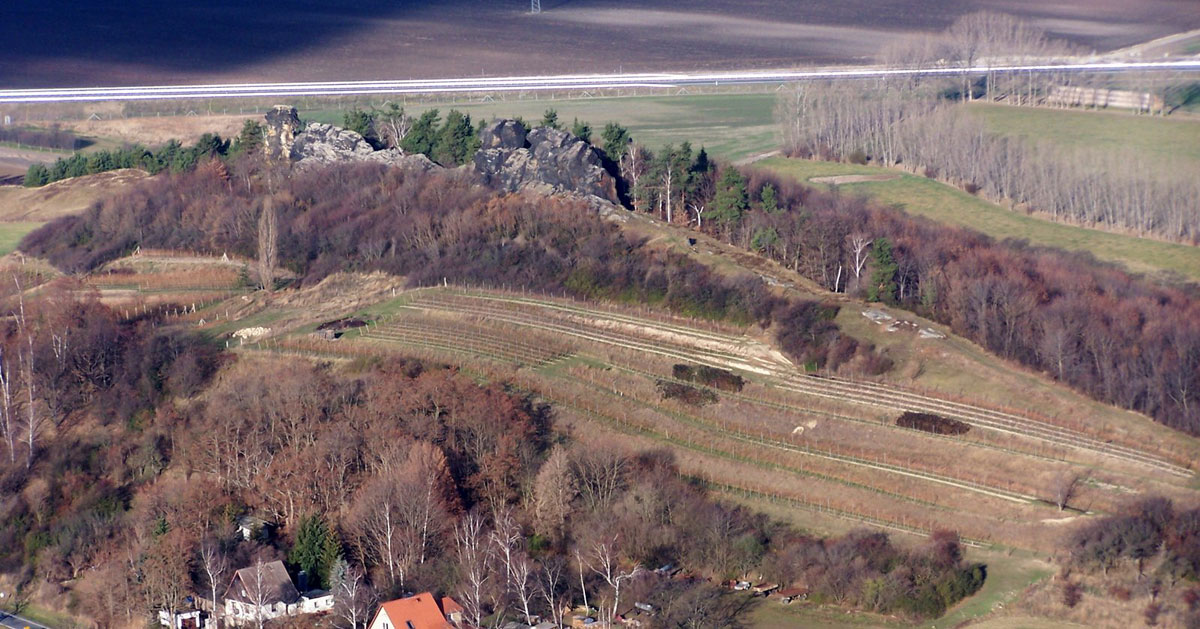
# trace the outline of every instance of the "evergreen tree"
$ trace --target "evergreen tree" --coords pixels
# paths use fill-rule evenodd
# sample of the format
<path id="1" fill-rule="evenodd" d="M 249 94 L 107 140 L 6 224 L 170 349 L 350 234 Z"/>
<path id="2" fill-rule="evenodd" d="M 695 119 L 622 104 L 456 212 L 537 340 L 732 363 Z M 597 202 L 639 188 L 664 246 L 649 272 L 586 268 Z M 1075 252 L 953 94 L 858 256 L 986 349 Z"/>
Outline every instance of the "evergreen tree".
<path id="1" fill-rule="evenodd" d="M 735 167 L 726 167 L 722 173 L 718 182 L 713 204 L 712 219 L 724 225 L 732 224 L 741 218 L 742 213 L 749 209 L 749 199 L 744 176 Z"/>
<path id="2" fill-rule="evenodd" d="M 372 146 L 376 145 L 376 135 L 374 127 L 375 122 L 373 114 L 354 107 L 343 115 L 343 128 L 356 132 L 369 142 Z"/>
<path id="3" fill-rule="evenodd" d="M 620 161 L 628 149 L 632 142 L 632 138 L 628 130 L 624 127 L 616 123 L 611 122 L 606 124 L 601 135 L 603 142 L 603 150 L 607 157 L 615 163 Z"/>
<path id="4" fill-rule="evenodd" d="M 872 265 L 871 282 L 867 288 L 867 300 L 873 302 L 882 301 L 888 303 L 894 303 L 897 289 L 895 278 L 898 268 L 892 253 L 892 245 L 888 239 L 883 237 L 875 239 L 872 246 L 871 261 Z"/>
<path id="5" fill-rule="evenodd" d="M 294 566 L 308 575 L 310 588 L 327 587 L 330 583 L 330 573 L 334 564 L 341 556 L 340 540 L 335 532 L 330 530 L 323 518 L 314 515 L 302 518 L 288 560 Z"/>
<path id="6" fill-rule="evenodd" d="M 261 146 L 263 141 L 263 126 L 255 120 L 246 120 L 235 142 L 233 151 L 240 154 L 256 150 Z"/>
<path id="7" fill-rule="evenodd" d="M 479 144 L 478 136 L 469 116 L 457 110 L 451 110 L 437 136 L 432 159 L 445 166 L 458 166 L 469 160 L 477 149 Z"/>
<path id="8" fill-rule="evenodd" d="M 30 166 L 24 178 L 23 185 L 26 187 L 37 187 L 42 186 L 50 182 L 50 172 L 44 164 L 36 163 Z"/>
<path id="9" fill-rule="evenodd" d="M 560 124 L 558 120 L 558 115 L 556 110 L 552 108 L 545 110 L 543 117 L 539 126 L 558 130 L 560 128 Z"/>
<path id="10" fill-rule="evenodd" d="M 760 191 L 760 200 L 762 210 L 767 213 L 774 213 L 779 211 L 776 188 L 770 183 L 765 183 Z"/>
<path id="11" fill-rule="evenodd" d="M 581 121 L 576 118 L 573 123 L 571 133 L 591 145 L 591 142 L 593 131 L 589 123 L 585 121 Z"/>
<path id="12" fill-rule="evenodd" d="M 401 148 L 408 153 L 420 153 L 431 157 L 438 138 L 438 123 L 440 119 L 440 112 L 436 108 L 425 112 L 414 122 L 411 128 L 401 143 Z"/>

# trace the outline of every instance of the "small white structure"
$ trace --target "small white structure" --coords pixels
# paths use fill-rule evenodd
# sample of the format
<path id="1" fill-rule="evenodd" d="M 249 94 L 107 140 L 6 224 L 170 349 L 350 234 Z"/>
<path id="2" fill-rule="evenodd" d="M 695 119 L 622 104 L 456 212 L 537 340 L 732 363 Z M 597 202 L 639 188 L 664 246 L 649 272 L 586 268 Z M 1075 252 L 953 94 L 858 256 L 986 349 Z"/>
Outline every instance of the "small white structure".
<path id="1" fill-rule="evenodd" d="M 180 611 L 174 613 L 174 619 L 172 620 L 172 613 L 166 610 L 160 610 L 158 615 L 160 624 L 171 629 L 204 629 L 211 626 L 204 613 L 198 610 Z"/>

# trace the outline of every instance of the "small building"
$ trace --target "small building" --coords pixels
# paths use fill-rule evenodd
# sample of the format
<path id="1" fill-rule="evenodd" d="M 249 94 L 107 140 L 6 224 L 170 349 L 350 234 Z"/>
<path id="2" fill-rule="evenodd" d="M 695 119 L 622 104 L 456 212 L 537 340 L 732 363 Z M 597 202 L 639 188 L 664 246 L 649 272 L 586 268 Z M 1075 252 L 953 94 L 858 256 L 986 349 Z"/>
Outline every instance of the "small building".
<path id="1" fill-rule="evenodd" d="M 268 539 L 271 534 L 273 526 L 271 523 L 261 518 L 251 515 L 244 515 L 237 518 L 236 525 L 239 534 L 247 541 L 254 539 Z"/>
<path id="2" fill-rule="evenodd" d="M 439 599 L 429 592 L 424 593 L 383 603 L 369 624 L 367 629 L 452 629 L 464 626 L 464 611 L 461 605 L 448 596 Z"/>
<path id="3" fill-rule="evenodd" d="M 794 587 L 779 591 L 778 594 L 781 604 L 789 604 L 798 600 L 806 600 L 809 594 L 809 589 L 804 587 Z"/>
<path id="4" fill-rule="evenodd" d="M 205 614 L 199 610 L 192 610 L 171 612 L 166 610 L 160 610 L 158 614 L 160 625 L 173 629 L 203 629 L 210 626 Z"/>
<path id="5" fill-rule="evenodd" d="M 281 560 L 261 562 L 236 572 L 224 596 L 224 611 L 226 625 L 240 625 L 255 622 L 260 619 L 270 619 L 327 612 L 333 609 L 334 601 L 332 594 L 321 590 L 312 590 L 301 596 Z"/>

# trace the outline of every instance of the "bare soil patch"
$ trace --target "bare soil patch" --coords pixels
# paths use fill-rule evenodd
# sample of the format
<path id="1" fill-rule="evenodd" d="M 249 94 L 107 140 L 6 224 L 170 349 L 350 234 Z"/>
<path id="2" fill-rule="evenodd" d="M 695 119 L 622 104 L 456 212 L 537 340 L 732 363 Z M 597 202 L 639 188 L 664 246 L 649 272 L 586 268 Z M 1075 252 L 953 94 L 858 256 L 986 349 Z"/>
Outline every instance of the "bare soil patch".
<path id="1" fill-rule="evenodd" d="M 695 0 L 685 3 L 662 0 L 547 0 L 540 15 L 528 15 L 528 3 L 457 0 L 435 3 L 412 0 L 365 0 L 355 3 L 314 3 L 283 0 L 270 6 L 227 0 L 198 3 L 146 3 L 119 6 L 50 0 L 21 5 L 14 18 L 0 22 L 0 40 L 7 44 L 0 62 L 0 84 L 10 87 L 124 85 L 260 81 L 348 80 L 526 74 L 793 66 L 871 60 L 888 41 L 907 33 L 940 31 L 964 13 L 985 9 L 1015 13 L 1087 49 L 1109 50 L 1200 26 L 1194 3 L 1176 0 L 1079 0 L 1075 2 L 1036 3 L 1025 0 L 793 0 Z"/>
<path id="2" fill-rule="evenodd" d="M 207 115 L 105 119 L 101 120 L 88 120 L 76 123 L 70 128 L 79 135 L 109 138 L 122 142 L 156 145 L 175 139 L 185 144 L 192 143 L 205 133 L 216 133 L 225 138 L 235 137 L 247 119 L 260 120 L 260 115 Z"/>
<path id="3" fill-rule="evenodd" d="M 94 202 L 148 176 L 144 171 L 125 169 L 63 180 L 38 188 L 26 188 L 19 186 L 0 186 L 0 222 L 42 222 L 83 211 Z"/>
<path id="4" fill-rule="evenodd" d="M 811 182 L 835 185 L 857 183 L 887 181 L 899 178 L 902 175 L 890 173 L 888 174 L 856 175 L 844 175 L 815 177 L 810 179 Z"/>

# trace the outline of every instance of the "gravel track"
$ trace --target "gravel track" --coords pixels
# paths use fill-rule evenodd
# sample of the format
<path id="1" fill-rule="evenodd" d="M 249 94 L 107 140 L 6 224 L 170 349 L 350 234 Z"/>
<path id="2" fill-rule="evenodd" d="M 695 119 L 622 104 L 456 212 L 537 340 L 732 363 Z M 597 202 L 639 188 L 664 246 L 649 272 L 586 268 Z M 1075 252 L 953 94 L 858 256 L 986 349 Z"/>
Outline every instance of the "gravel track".
<path id="1" fill-rule="evenodd" d="M 546 331 L 551 333 L 658 355 L 673 359 L 751 372 L 777 380 L 777 386 L 795 392 L 901 412 L 907 410 L 936 413 L 958 419 L 979 428 L 1088 451 L 1183 478 L 1192 477 L 1192 470 L 1160 457 L 1124 445 L 1110 443 L 1068 428 L 1003 411 L 946 400 L 882 384 L 802 374 L 730 351 L 692 347 L 679 342 L 641 338 L 621 329 L 598 329 L 562 315 L 569 314 L 596 320 L 607 319 L 671 332 L 680 336 L 730 344 L 744 344 L 747 340 L 718 333 L 699 331 L 624 315 L 526 298 L 479 296 L 467 293 L 422 291 L 416 295 L 408 307 L 421 310 L 457 312 Z M 511 304 L 521 307 L 514 312 Z"/>

